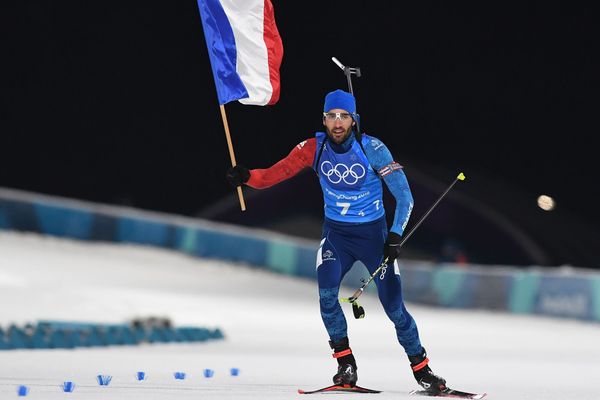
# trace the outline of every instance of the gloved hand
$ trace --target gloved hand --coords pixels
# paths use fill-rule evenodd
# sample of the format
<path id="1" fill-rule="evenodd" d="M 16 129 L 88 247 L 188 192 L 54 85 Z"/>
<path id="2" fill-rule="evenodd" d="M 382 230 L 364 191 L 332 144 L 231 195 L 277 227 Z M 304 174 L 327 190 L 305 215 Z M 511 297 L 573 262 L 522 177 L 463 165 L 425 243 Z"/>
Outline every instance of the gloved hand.
<path id="1" fill-rule="evenodd" d="M 400 244 L 401 240 L 401 236 L 394 232 L 390 231 L 389 233 L 383 249 L 384 259 L 387 257 L 388 259 L 388 263 L 391 263 L 399 257 L 401 250 Z"/>
<path id="2" fill-rule="evenodd" d="M 229 168 L 226 174 L 226 178 L 230 184 L 234 187 L 240 186 L 248 181 L 250 177 L 250 173 L 249 169 L 245 167 L 240 165 L 236 165 L 236 166 Z"/>

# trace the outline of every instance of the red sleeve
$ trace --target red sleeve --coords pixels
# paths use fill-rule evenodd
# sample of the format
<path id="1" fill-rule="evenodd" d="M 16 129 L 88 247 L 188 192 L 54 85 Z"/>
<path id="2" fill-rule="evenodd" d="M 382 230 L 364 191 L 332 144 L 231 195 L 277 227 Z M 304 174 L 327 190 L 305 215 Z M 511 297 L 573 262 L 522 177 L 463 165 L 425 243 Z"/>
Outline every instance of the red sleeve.
<path id="1" fill-rule="evenodd" d="M 311 167 L 313 163 L 316 149 L 316 139 L 312 138 L 302 142 L 295 146 L 287 156 L 269 168 L 265 169 L 254 169 L 250 171 L 251 176 L 246 184 L 252 188 L 261 189 L 267 188 L 281 182 L 294 176 L 306 167 Z"/>

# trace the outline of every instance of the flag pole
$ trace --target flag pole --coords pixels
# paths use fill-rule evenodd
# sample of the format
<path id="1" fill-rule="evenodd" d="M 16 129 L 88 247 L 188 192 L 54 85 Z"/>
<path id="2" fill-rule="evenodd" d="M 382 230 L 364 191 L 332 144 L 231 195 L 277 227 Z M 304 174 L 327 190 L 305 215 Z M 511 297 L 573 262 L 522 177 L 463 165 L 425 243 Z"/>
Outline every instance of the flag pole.
<path id="1" fill-rule="evenodd" d="M 232 166 L 235 167 L 237 163 L 236 162 L 233 146 L 230 133 L 226 114 L 224 105 L 220 103 L 220 109 L 224 127 Z M 246 209 L 245 203 L 241 186 L 237 186 L 237 190 L 241 208 L 242 211 L 245 211 Z"/>

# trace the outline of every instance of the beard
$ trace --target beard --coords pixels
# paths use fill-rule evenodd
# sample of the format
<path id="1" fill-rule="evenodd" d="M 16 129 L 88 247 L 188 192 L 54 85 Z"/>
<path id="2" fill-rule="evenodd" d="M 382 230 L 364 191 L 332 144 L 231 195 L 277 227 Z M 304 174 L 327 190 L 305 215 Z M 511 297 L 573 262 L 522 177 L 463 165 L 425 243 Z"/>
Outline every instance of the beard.
<path id="1" fill-rule="evenodd" d="M 347 140 L 350 136 L 352 132 L 352 126 L 345 130 L 339 128 L 339 132 L 335 127 L 332 131 L 328 128 L 326 129 L 328 138 L 334 143 L 337 144 L 341 144 Z"/>

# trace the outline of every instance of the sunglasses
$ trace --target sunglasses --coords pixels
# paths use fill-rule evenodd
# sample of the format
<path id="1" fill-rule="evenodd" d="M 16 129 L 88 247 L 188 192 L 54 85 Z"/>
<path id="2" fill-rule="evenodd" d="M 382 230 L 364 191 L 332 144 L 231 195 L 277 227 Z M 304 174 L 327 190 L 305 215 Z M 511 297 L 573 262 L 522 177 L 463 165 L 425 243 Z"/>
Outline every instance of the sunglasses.
<path id="1" fill-rule="evenodd" d="M 352 115 L 348 113 L 335 113 L 331 112 L 327 113 L 325 112 L 324 111 L 323 116 L 327 121 L 336 121 L 334 120 L 339 119 L 342 121 L 348 121 L 352 119 Z"/>

